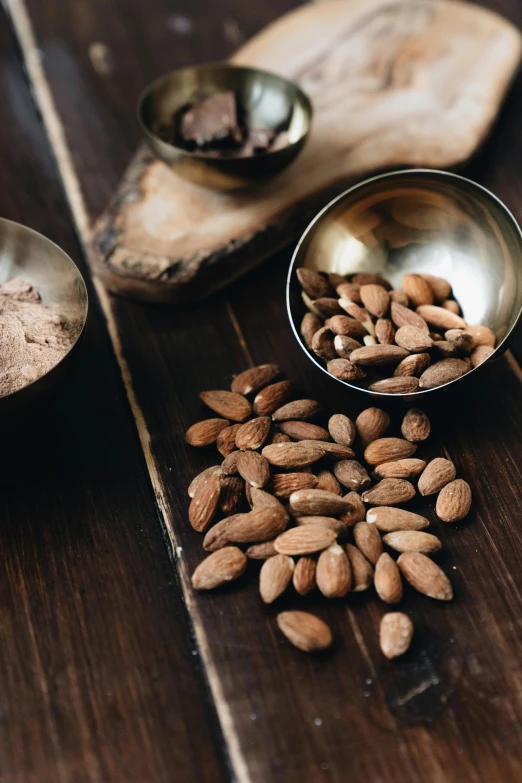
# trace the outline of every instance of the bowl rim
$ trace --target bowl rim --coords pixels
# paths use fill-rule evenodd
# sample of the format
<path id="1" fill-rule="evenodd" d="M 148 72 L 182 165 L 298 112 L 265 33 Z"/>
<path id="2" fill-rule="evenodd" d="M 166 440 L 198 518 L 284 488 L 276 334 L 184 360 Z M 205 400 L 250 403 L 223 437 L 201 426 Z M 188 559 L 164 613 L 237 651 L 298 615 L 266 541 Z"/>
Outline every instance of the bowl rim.
<path id="1" fill-rule="evenodd" d="M 137 100 L 136 109 L 137 121 L 144 136 L 151 139 L 156 143 L 160 143 L 189 159 L 211 163 L 215 161 L 262 160 L 276 156 L 293 148 L 297 145 L 302 144 L 309 134 L 311 129 L 314 112 L 311 100 L 297 83 L 275 72 L 251 66 L 239 65 L 225 61 L 212 61 L 185 66 L 168 71 L 152 81 L 141 91 Z M 269 150 L 257 155 L 249 155 L 238 158 L 215 158 L 196 151 L 187 150 L 164 140 L 147 125 L 143 118 L 143 105 L 147 97 L 160 85 L 174 75 L 187 71 L 198 71 L 205 70 L 210 68 L 224 70 L 248 72 L 256 73 L 275 78 L 291 86 L 296 92 L 300 101 L 304 103 L 308 116 L 307 129 L 296 140 L 277 150 Z"/>
<path id="2" fill-rule="evenodd" d="M 402 393 L 392 393 L 369 390 L 338 378 L 330 373 L 305 346 L 292 315 L 291 302 L 292 277 L 301 247 L 315 226 L 335 204 L 354 192 L 378 181 L 403 177 L 409 175 L 434 175 L 468 185 L 480 192 L 482 196 L 494 202 L 507 217 L 515 231 L 522 250 L 522 229 L 508 207 L 492 192 L 483 186 L 461 175 L 439 169 L 421 168 L 411 168 L 388 172 L 364 179 L 344 191 L 327 203 L 310 222 L 302 234 L 293 252 L 287 276 L 286 291 L 287 314 L 295 337 L 305 354 L 322 371 L 331 378 L 349 388 L 369 395 L 374 398 L 393 399 L 406 399 L 410 401 L 430 393 L 447 389 L 462 380 L 469 377 L 488 363 L 503 354 L 507 348 L 507 342 L 521 320 L 522 314 L 522 306 L 519 310 L 509 329 L 491 354 L 486 360 L 458 378 L 431 389 L 425 389 Z"/>
<path id="3" fill-rule="evenodd" d="M 77 264 L 73 260 L 59 245 L 40 232 L 19 222 L 0 217 L 0 227 L 4 224 L 14 226 L 24 232 L 32 234 L 58 251 L 76 271 L 85 297 L 85 306 L 81 320 L 81 326 L 75 339 L 68 350 L 60 360 L 42 375 L 21 388 L 0 397 L 0 404 L 5 400 L 12 399 L 18 394 L 37 384 L 54 372 L 70 355 L 72 351 L 76 348 L 84 333 L 88 316 L 90 303 L 88 289 L 83 275 Z"/>

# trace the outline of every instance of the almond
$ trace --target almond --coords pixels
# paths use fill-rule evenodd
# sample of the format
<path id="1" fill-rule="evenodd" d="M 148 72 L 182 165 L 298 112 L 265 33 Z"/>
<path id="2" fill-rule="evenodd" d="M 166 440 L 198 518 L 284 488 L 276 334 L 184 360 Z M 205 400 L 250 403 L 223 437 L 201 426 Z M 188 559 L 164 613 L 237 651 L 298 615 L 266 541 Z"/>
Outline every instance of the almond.
<path id="1" fill-rule="evenodd" d="M 354 457 L 354 451 L 349 447 L 336 443 L 321 441 L 321 446 L 324 450 L 326 457 L 336 461 L 344 459 L 348 459 Z"/>
<path id="2" fill-rule="evenodd" d="M 424 469 L 426 465 L 425 461 L 413 458 L 404 459 L 380 464 L 374 471 L 374 476 L 379 479 L 391 478 L 404 479 L 409 479 L 418 476 Z"/>
<path id="3" fill-rule="evenodd" d="M 355 439 L 356 431 L 354 423 L 346 416 L 342 414 L 335 414 L 328 420 L 328 429 L 331 436 L 336 443 L 349 447 L 351 447 Z"/>
<path id="4" fill-rule="evenodd" d="M 331 440 L 329 432 L 322 427 L 305 421 L 287 421 L 279 424 L 279 428 L 283 433 L 296 440 L 316 440 L 320 441 L 325 440 Z"/>
<path id="5" fill-rule="evenodd" d="M 230 420 L 242 422 L 249 418 L 252 413 L 252 407 L 249 401 L 243 396 L 234 392 L 218 390 L 206 391 L 200 393 L 200 398 L 207 406 L 220 415 Z"/>
<path id="6" fill-rule="evenodd" d="M 453 358 L 447 358 L 439 361 L 427 368 L 420 377 L 419 386 L 422 389 L 431 389 L 443 385 L 459 378 L 470 370 L 467 363 L 464 360 Z"/>
<path id="7" fill-rule="evenodd" d="M 426 322 L 418 313 L 399 303 L 391 301 L 391 319 L 396 326 L 399 327 L 410 325 L 415 326 L 423 330 L 427 333 L 430 331 Z"/>
<path id="8" fill-rule="evenodd" d="M 341 520 L 325 516 L 315 516 L 301 516 L 296 518 L 296 521 L 299 526 L 310 525 L 314 525 L 325 528 L 335 533 L 338 537 L 342 537 L 346 535 L 349 527 Z"/>
<path id="9" fill-rule="evenodd" d="M 454 522 L 463 519 L 468 513 L 470 509 L 472 500 L 471 490 L 468 483 L 461 479 L 456 479 L 445 486 L 441 491 L 438 497 L 436 505 L 436 514 L 443 522 Z"/>
<path id="10" fill-rule="evenodd" d="M 461 315 L 461 310 L 459 304 L 454 299 L 449 299 L 442 302 L 441 306 L 444 308 L 457 315 Z"/>
<path id="11" fill-rule="evenodd" d="M 485 345 L 480 345 L 473 349 L 470 355 L 471 362 L 473 367 L 477 367 L 489 358 L 493 354 L 495 349 L 493 347 Z"/>
<path id="12" fill-rule="evenodd" d="M 351 354 L 350 361 L 354 364 L 369 367 L 392 364 L 396 364 L 408 355 L 408 351 L 398 346 L 390 345 L 370 345 L 356 350 Z"/>
<path id="13" fill-rule="evenodd" d="M 390 283 L 384 278 L 382 276 L 375 273 L 358 273 L 352 276 L 351 283 L 356 284 L 360 286 L 372 284 L 382 286 L 386 290 L 392 289 Z M 376 222 L 373 227 L 375 227 L 380 224 Z"/>
<path id="14" fill-rule="evenodd" d="M 450 460 L 443 458 L 435 458 L 429 462 L 419 479 L 418 485 L 418 489 L 421 495 L 426 496 L 434 494 L 440 491 L 443 487 L 454 479 L 456 475 L 456 470 L 454 465 Z"/>
<path id="15" fill-rule="evenodd" d="M 338 357 L 348 359 L 353 351 L 361 347 L 361 343 L 354 339 L 345 335 L 336 335 L 334 339 L 334 348 Z"/>
<path id="16" fill-rule="evenodd" d="M 433 305 L 434 299 L 433 290 L 427 281 L 419 275 L 413 274 L 408 274 L 403 277 L 401 286 L 413 307 L 417 307 L 420 305 Z"/>
<path id="17" fill-rule="evenodd" d="M 424 352 L 432 347 L 433 341 L 429 335 L 424 330 L 412 325 L 408 325 L 399 328 L 396 333 L 395 338 L 397 345 L 408 351 L 415 353 L 420 353 Z"/>
<path id="18" fill-rule="evenodd" d="M 232 476 L 222 478 L 220 492 L 220 506 L 221 510 L 225 515 L 229 515 L 238 513 L 243 502 L 244 496 L 244 482 L 241 478 Z"/>
<path id="19" fill-rule="evenodd" d="M 417 446 L 404 439 L 389 437 L 387 438 L 380 438 L 370 443 L 366 448 L 364 452 L 364 458 L 370 465 L 378 465 L 382 463 L 410 457 L 415 453 Z"/>
<path id="20" fill-rule="evenodd" d="M 238 457 L 241 452 L 238 450 L 236 450 L 227 455 L 223 461 L 221 467 L 222 472 L 226 475 L 234 475 L 238 473 L 237 466 L 237 461 Z"/>
<path id="21" fill-rule="evenodd" d="M 337 335 L 343 335 L 355 339 L 362 338 L 369 333 L 362 323 L 355 319 L 346 315 L 338 315 L 329 319 L 327 326 L 331 331 Z"/>
<path id="22" fill-rule="evenodd" d="M 293 394 L 293 384 L 289 381 L 282 381 L 270 385 L 261 390 L 255 397 L 253 406 L 255 413 L 259 416 L 266 416 L 271 415 L 279 408 L 286 403 Z"/>
<path id="23" fill-rule="evenodd" d="M 194 478 L 189 486 L 188 491 L 189 498 L 193 498 L 199 486 L 205 483 L 215 474 L 220 475 L 222 474 L 222 470 L 220 466 L 211 466 L 203 471 Z"/>
<path id="24" fill-rule="evenodd" d="M 366 521 L 384 532 L 391 532 L 403 530 L 421 530 L 429 526 L 429 520 L 418 514 L 398 508 L 381 506 L 369 510 L 366 515 Z"/>
<path id="25" fill-rule="evenodd" d="M 372 442 L 382 437 L 388 429 L 390 422 L 390 416 L 384 411 L 374 406 L 363 411 L 356 420 L 355 424 L 356 430 L 363 445 L 366 446 Z"/>
<path id="26" fill-rule="evenodd" d="M 494 347 L 496 343 L 496 336 L 490 328 L 482 325 L 476 326 L 467 326 L 465 330 L 473 336 L 475 346 L 488 345 L 486 346 Z"/>
<path id="27" fill-rule="evenodd" d="M 255 543 L 270 540 L 282 533 L 287 523 L 287 516 L 284 510 L 280 510 L 275 508 L 255 508 L 247 514 L 237 515 L 227 520 L 226 536 L 231 543 Z"/>
<path id="28" fill-rule="evenodd" d="M 264 603 L 268 604 L 272 603 L 285 592 L 292 579 L 294 567 L 294 561 L 290 557 L 281 554 L 278 554 L 265 560 L 261 568 L 259 580 L 259 589 L 261 597 Z"/>
<path id="29" fill-rule="evenodd" d="M 371 480 L 366 470 L 360 463 L 355 460 L 340 460 L 334 466 L 334 474 L 340 483 L 350 490 L 358 492 L 370 486 Z"/>
<path id="30" fill-rule="evenodd" d="M 381 652 L 389 659 L 394 659 L 404 654 L 410 647 L 414 631 L 414 627 L 410 618 L 405 614 L 401 612 L 391 612 L 384 615 L 381 621 L 379 637 Z"/>
<path id="31" fill-rule="evenodd" d="M 366 490 L 362 495 L 363 502 L 378 505 L 392 506 L 409 501 L 415 496 L 415 489 L 411 483 L 403 479 L 387 478 L 382 480 L 370 489 Z"/>
<path id="32" fill-rule="evenodd" d="M 269 493 L 263 490 L 252 487 L 251 492 L 252 503 L 254 508 L 269 508 L 276 509 L 283 512 L 287 518 L 288 516 L 286 510 L 279 500 Z"/>
<path id="33" fill-rule="evenodd" d="M 364 520 L 366 515 L 366 509 L 360 495 L 353 490 L 344 496 L 344 500 L 349 502 L 352 507 L 350 511 L 346 511 L 341 514 L 339 518 L 346 526 L 353 527 L 356 523 Z"/>
<path id="34" fill-rule="evenodd" d="M 377 528 L 365 521 L 361 521 L 354 526 L 354 536 L 355 544 L 365 557 L 375 566 L 382 552 L 383 548 L 381 537 Z"/>
<path id="35" fill-rule="evenodd" d="M 308 295 L 313 300 L 327 296 L 331 292 L 329 283 L 325 277 L 313 269 L 301 267 L 296 270 L 296 274 L 301 287 Z"/>
<path id="36" fill-rule="evenodd" d="M 416 309 L 417 314 L 423 318 L 429 326 L 433 327 L 437 330 L 466 329 L 466 323 L 463 318 L 450 311 L 445 308 L 434 305 L 422 305 Z"/>
<path id="37" fill-rule="evenodd" d="M 363 303 L 366 308 L 371 314 L 381 318 L 385 316 L 390 306 L 390 296 L 386 289 L 380 284 L 371 283 L 361 285 L 360 292 L 360 296 Z"/>
<path id="38" fill-rule="evenodd" d="M 434 299 L 437 302 L 442 302 L 451 296 L 451 286 L 449 282 L 442 278 L 429 274 L 421 273 L 419 276 L 425 280 L 429 285 L 433 293 Z"/>
<path id="39" fill-rule="evenodd" d="M 328 469 L 318 472 L 316 488 L 332 493 L 342 497 L 343 491 L 336 477 Z"/>
<path id="40" fill-rule="evenodd" d="M 225 428 L 219 434 L 216 441 L 216 447 L 223 457 L 226 457 L 236 449 L 235 440 L 237 432 L 244 425 L 238 424 L 233 425 Z"/>
<path id="41" fill-rule="evenodd" d="M 408 356 L 399 363 L 395 369 L 394 373 L 394 377 L 413 376 L 418 376 L 428 367 L 431 361 L 430 355 L 426 353 L 421 353 L 419 354 L 415 354 Z"/>
<path id="42" fill-rule="evenodd" d="M 258 544 L 254 544 L 247 548 L 245 554 L 250 559 L 264 560 L 277 555 L 273 540 Z"/>
<path id="43" fill-rule="evenodd" d="M 256 393 L 265 386 L 271 383 L 280 373 L 280 368 L 275 364 L 265 364 L 250 368 L 241 373 L 234 378 L 231 385 L 231 391 L 243 395 L 247 395 L 252 393 Z"/>
<path id="44" fill-rule="evenodd" d="M 274 547 L 278 553 L 285 554 L 290 556 L 311 554 L 325 549 L 335 542 L 336 537 L 336 533 L 321 526 L 311 525 L 306 525 L 290 529 L 279 535 L 274 542 Z"/>
<path id="45" fill-rule="evenodd" d="M 434 354 L 436 359 L 445 358 L 459 358 L 462 354 L 455 344 L 445 340 L 434 341 L 433 347 L 434 349 Z"/>
<path id="46" fill-rule="evenodd" d="M 328 317 L 334 316 L 343 313 L 342 309 L 337 298 L 329 297 L 322 297 L 313 300 L 314 308 L 320 312 L 323 316 Z"/>
<path id="47" fill-rule="evenodd" d="M 452 599 L 453 593 L 451 585 L 447 577 L 441 569 L 431 560 L 425 555 L 415 552 L 401 554 L 397 562 L 403 576 L 414 589 L 434 599 L 447 601 Z"/>
<path id="48" fill-rule="evenodd" d="M 373 568 L 363 555 L 358 548 L 348 543 L 345 549 L 351 568 L 352 576 L 352 583 L 351 590 L 354 592 L 360 592 L 369 588 L 373 581 Z"/>
<path id="49" fill-rule="evenodd" d="M 352 510 L 352 503 L 348 500 L 342 498 L 335 494 L 316 489 L 305 489 L 297 491 L 290 496 L 289 503 L 291 511 L 298 516 L 313 516 L 317 515 L 326 516 L 336 516 L 340 514 L 347 513 Z"/>
<path id="50" fill-rule="evenodd" d="M 267 438 L 270 431 L 271 423 L 270 417 L 266 416 L 262 416 L 253 419 L 240 426 L 235 435 L 235 446 L 241 450 L 257 450 L 263 445 Z"/>
<path id="51" fill-rule="evenodd" d="M 349 315 L 364 324 L 371 323 L 371 318 L 367 310 L 359 306 L 349 299 L 341 297 L 339 303 L 342 309 Z"/>
<path id="52" fill-rule="evenodd" d="M 444 336 L 447 341 L 455 345 L 460 351 L 469 352 L 474 346 L 474 338 L 470 332 L 460 329 L 451 329 L 446 331 Z"/>
<path id="53" fill-rule="evenodd" d="M 401 432 L 404 438 L 409 441 L 415 443 L 424 441 L 429 437 L 431 429 L 430 421 L 427 415 L 421 410 L 417 408 L 411 408 L 406 412 L 401 425 Z"/>
<path id="54" fill-rule="evenodd" d="M 277 443 L 286 443 L 291 442 L 291 438 L 283 433 L 279 432 L 275 432 L 272 436 L 267 439 L 267 445 L 271 445 Z"/>
<path id="55" fill-rule="evenodd" d="M 424 532 L 408 530 L 410 531 L 398 531 L 390 533 L 384 535 L 383 539 L 385 544 L 399 552 L 418 552 L 428 555 L 438 552 L 442 549 L 442 545 L 439 539 L 434 535 Z"/>
<path id="56" fill-rule="evenodd" d="M 314 589 L 316 585 L 316 561 L 310 557 L 306 556 L 300 558 L 297 563 L 293 572 L 293 585 L 297 593 L 302 596 L 306 595 Z"/>
<path id="57" fill-rule="evenodd" d="M 228 420 L 219 418 L 211 418 L 199 422 L 193 425 L 186 431 L 185 440 L 189 445 L 196 447 L 204 447 L 216 442 L 219 435 L 224 429 L 228 428 L 230 423 Z"/>
<path id="58" fill-rule="evenodd" d="M 270 469 L 267 460 L 257 452 L 253 451 L 246 451 L 239 454 L 237 461 L 238 472 L 246 482 L 257 488 L 262 488 L 267 484 L 270 479 Z"/>
<path id="59" fill-rule="evenodd" d="M 300 611 L 286 611 L 277 615 L 277 623 L 279 628 L 283 634 L 294 646 L 303 651 L 310 653 L 319 652 L 329 648 L 332 643 L 332 634 L 328 625 L 319 618 L 309 613 Z"/>
<path id="60" fill-rule="evenodd" d="M 217 473 L 213 473 L 205 482 L 200 483 L 195 492 L 190 504 L 188 514 L 190 523 L 195 530 L 199 532 L 203 532 L 208 528 L 212 521 L 218 508 L 220 493 L 221 475 Z"/>
<path id="61" fill-rule="evenodd" d="M 325 455 L 325 450 L 322 443 L 315 441 L 302 441 L 295 443 L 279 443 L 264 447 L 262 453 L 263 457 L 267 459 L 270 464 L 280 467 L 289 468 L 295 468 L 304 467 L 317 461 Z"/>
<path id="62" fill-rule="evenodd" d="M 320 358 L 326 361 L 334 359 L 338 356 L 334 346 L 334 336 L 332 331 L 328 326 L 323 326 L 313 335 L 311 346 L 312 351 Z"/>
<path id="63" fill-rule="evenodd" d="M 296 420 L 305 420 L 313 416 L 319 412 L 321 406 L 317 401 L 309 399 L 302 399 L 288 403 L 275 411 L 272 416 L 273 421 L 277 423 Z"/>
<path id="64" fill-rule="evenodd" d="M 200 590 L 209 590 L 214 589 L 236 579 L 242 575 L 246 569 L 247 565 L 247 559 L 244 553 L 238 547 L 226 547 L 208 556 L 195 570 L 192 576 L 192 584 L 195 589 Z"/>
<path id="65" fill-rule="evenodd" d="M 315 333 L 322 328 L 322 322 L 317 316 L 312 313 L 308 312 L 303 317 L 301 324 L 300 332 L 308 349 L 312 349 L 312 343 Z"/>
<path id="66" fill-rule="evenodd" d="M 389 291 L 391 301 L 402 305 L 407 308 L 409 305 L 409 300 L 405 292 L 401 290 L 394 290 Z"/>
<path id="67" fill-rule="evenodd" d="M 306 473 L 298 472 L 296 473 L 276 474 L 272 476 L 271 487 L 271 491 L 276 497 L 289 498 L 292 493 L 301 489 L 307 489 L 314 488 L 317 484 L 317 479 L 312 473 Z"/>
<path id="68" fill-rule="evenodd" d="M 206 534 L 203 540 L 203 548 L 209 552 L 214 552 L 228 545 L 231 543 L 227 536 L 227 531 L 228 525 L 237 520 L 246 516 L 246 514 L 242 514 L 241 513 L 227 517 L 211 527 Z"/>
<path id="69" fill-rule="evenodd" d="M 327 364 L 327 369 L 330 374 L 343 381 L 348 382 L 363 379 L 365 376 L 365 372 L 355 365 L 350 360 L 338 358 L 330 360 Z M 357 349 L 354 353 L 360 350 L 365 350 L 363 349 Z"/>
<path id="70" fill-rule="evenodd" d="M 379 558 L 375 567 L 374 582 L 376 591 L 379 597 L 388 604 L 396 604 L 401 601 L 403 592 L 401 575 L 398 566 L 388 553 L 382 553 Z"/>
<path id="71" fill-rule="evenodd" d="M 354 283 L 349 283 L 345 281 L 336 287 L 336 292 L 339 297 L 342 298 L 348 299 L 358 304 L 362 303 L 360 296 L 360 284 Z"/>
<path id="72" fill-rule="evenodd" d="M 382 344 L 392 345 L 394 342 L 396 330 L 391 320 L 384 318 L 379 318 L 375 325 L 375 335 L 378 342 Z"/>
<path id="73" fill-rule="evenodd" d="M 317 586 L 323 595 L 328 598 L 339 598 L 345 596 L 350 589 L 352 581 L 352 576 L 350 564 L 346 554 L 340 545 L 335 543 L 321 553 L 317 562 L 316 575 Z"/>
<path id="74" fill-rule="evenodd" d="M 380 380 L 369 385 L 368 390 L 376 392 L 390 394 L 408 394 L 416 392 L 419 387 L 419 381 L 417 378 L 409 376 L 405 376 L 403 377 L 393 377 Z"/>

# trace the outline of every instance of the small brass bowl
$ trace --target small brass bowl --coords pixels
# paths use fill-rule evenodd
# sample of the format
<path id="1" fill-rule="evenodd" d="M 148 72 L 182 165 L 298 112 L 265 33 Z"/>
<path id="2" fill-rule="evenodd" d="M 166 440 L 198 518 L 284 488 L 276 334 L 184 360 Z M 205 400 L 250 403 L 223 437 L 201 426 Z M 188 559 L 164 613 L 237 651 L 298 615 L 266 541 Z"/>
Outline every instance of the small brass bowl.
<path id="1" fill-rule="evenodd" d="M 310 100 L 295 84 L 278 75 L 258 69 L 218 63 L 184 68 L 164 75 L 146 88 L 138 100 L 138 118 L 145 138 L 152 151 L 181 177 L 204 187 L 220 190 L 233 190 L 245 187 L 279 173 L 294 160 L 304 146 L 311 125 L 312 111 Z M 277 130 L 287 129 L 290 142 L 281 149 L 245 157 L 213 157 L 197 151 L 191 152 L 162 140 L 158 134 L 160 126 L 170 124 L 175 113 L 189 103 L 226 91 L 235 91 L 248 123 L 253 127 Z"/>
<path id="2" fill-rule="evenodd" d="M 374 177 L 347 190 L 324 208 L 306 229 L 295 250 L 290 267 L 287 286 L 287 304 L 290 321 L 297 340 L 310 359 L 325 373 L 327 368 L 307 348 L 300 334 L 300 323 L 306 310 L 294 269 L 303 266 L 344 275 L 361 272 L 379 273 L 398 289 L 404 274 L 417 272 L 428 273 L 448 279 L 468 325 L 482 324 L 491 328 L 497 337 L 496 349 L 488 360 L 460 378 L 442 386 L 405 395 L 403 399 L 412 400 L 461 384 L 506 350 L 521 315 L 522 301 L 522 233 L 512 214 L 495 196 L 484 188 L 458 175 L 435 170 L 405 170 Z M 396 399 L 402 395 L 373 392 L 347 382 L 336 379 L 348 387 L 372 396 Z"/>
<path id="3" fill-rule="evenodd" d="M 88 312 L 88 296 L 84 280 L 79 270 L 67 254 L 51 241 L 37 232 L 20 224 L 0 218 L 0 284 L 18 276 L 33 285 L 46 305 L 68 323 L 74 342 L 67 354 L 46 373 L 24 387 L 8 395 L 0 397 L 0 421 L 4 423 L 11 420 L 12 415 L 33 406 L 55 389 L 58 384 L 69 375 L 77 358 Z"/>

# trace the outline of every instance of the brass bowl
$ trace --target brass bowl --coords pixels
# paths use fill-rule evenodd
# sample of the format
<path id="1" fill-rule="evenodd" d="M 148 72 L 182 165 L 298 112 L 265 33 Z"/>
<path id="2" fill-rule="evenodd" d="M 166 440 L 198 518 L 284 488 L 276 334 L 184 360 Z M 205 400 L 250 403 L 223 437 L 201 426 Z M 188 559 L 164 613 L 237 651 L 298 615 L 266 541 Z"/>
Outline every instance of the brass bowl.
<path id="1" fill-rule="evenodd" d="M 204 187 L 220 190 L 233 190 L 245 187 L 279 173 L 294 160 L 304 146 L 311 125 L 312 109 L 310 101 L 297 85 L 276 74 L 253 68 L 235 66 L 224 63 L 217 63 L 184 68 L 164 75 L 146 88 L 138 100 L 138 118 L 145 138 L 152 151 L 181 177 Z M 191 102 L 228 90 L 235 91 L 251 127 L 275 129 L 288 126 L 290 142 L 281 149 L 247 157 L 212 157 L 199 152 L 191 152 L 162 140 L 158 134 L 160 126 L 170 123 L 175 112 Z"/>
<path id="2" fill-rule="evenodd" d="M 21 389 L 0 398 L 0 421 L 10 420 L 13 414 L 31 407 L 49 394 L 70 372 L 77 357 L 88 313 L 88 299 L 87 290 L 81 273 L 67 254 L 51 241 L 37 232 L 20 224 L 0 218 L 0 283 L 4 283 L 15 277 L 21 277 L 35 287 L 46 305 L 69 323 L 75 342 L 62 360 L 43 375 Z"/>
<path id="3" fill-rule="evenodd" d="M 416 272 L 429 273 L 448 279 L 468 325 L 482 324 L 491 328 L 497 337 L 496 349 L 488 360 L 458 379 L 437 388 L 404 395 L 404 399 L 411 400 L 461 384 L 505 351 L 521 316 L 522 300 L 522 233 L 512 214 L 495 196 L 484 188 L 458 175 L 435 170 L 405 170 L 374 177 L 347 190 L 324 208 L 306 229 L 295 250 L 290 267 L 287 286 L 287 304 L 290 321 L 297 340 L 310 359 L 323 371 L 328 372 L 318 358 L 308 350 L 300 334 L 300 323 L 306 310 L 294 269 L 303 266 L 344 275 L 360 272 L 381 273 L 395 288 L 399 288 L 404 274 Z M 347 382 L 335 379 L 348 387 L 375 397 L 397 399 L 402 395 L 373 392 Z"/>

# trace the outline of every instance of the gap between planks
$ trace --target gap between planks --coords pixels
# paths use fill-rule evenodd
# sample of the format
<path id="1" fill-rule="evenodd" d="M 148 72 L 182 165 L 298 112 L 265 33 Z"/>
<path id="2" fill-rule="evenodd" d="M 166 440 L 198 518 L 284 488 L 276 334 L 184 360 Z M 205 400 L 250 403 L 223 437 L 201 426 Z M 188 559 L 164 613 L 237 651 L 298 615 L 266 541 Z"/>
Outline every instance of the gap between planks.
<path id="1" fill-rule="evenodd" d="M 181 592 L 192 627 L 192 633 L 197 645 L 218 718 L 227 746 L 224 750 L 233 774 L 238 783 L 252 783 L 248 765 L 241 749 L 239 737 L 231 711 L 224 695 L 219 675 L 214 664 L 207 635 L 199 614 L 190 579 L 190 574 L 183 558 L 179 556 L 180 549 L 174 530 L 172 516 L 166 499 L 162 481 L 151 447 L 151 438 L 134 390 L 131 373 L 125 358 L 109 295 L 99 279 L 93 274 L 88 249 L 90 234 L 90 222 L 78 176 L 76 172 L 64 130 L 41 61 L 41 57 L 27 10 L 23 0 L 2 0 L 20 47 L 36 106 L 41 116 L 63 185 L 85 256 L 88 260 L 92 278 L 102 311 L 106 319 L 109 335 L 135 422 L 157 505 L 172 548 L 171 556 L 178 573 Z M 227 302 L 227 312 L 243 352 L 249 363 L 253 363 L 242 332 L 231 306 Z"/>

